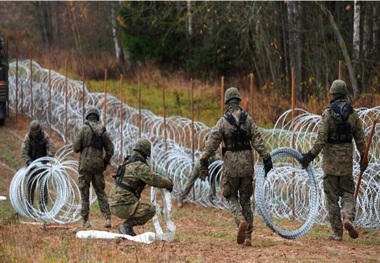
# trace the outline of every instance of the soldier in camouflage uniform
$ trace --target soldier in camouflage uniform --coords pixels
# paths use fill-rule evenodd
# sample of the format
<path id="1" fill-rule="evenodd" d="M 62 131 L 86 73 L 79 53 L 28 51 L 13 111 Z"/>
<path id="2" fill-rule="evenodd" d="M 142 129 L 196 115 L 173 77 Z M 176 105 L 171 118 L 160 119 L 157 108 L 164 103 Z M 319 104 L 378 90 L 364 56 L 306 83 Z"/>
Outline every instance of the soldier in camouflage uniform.
<path id="1" fill-rule="evenodd" d="M 205 180 L 205 178 L 200 178 L 200 172 L 201 165 L 200 164 L 200 160 L 197 160 L 194 165 L 192 172 L 186 183 L 184 188 L 180 193 L 178 199 L 178 207 L 181 208 L 183 207 L 183 202 L 185 198 L 186 198 L 194 184 L 197 178 L 198 179 L 199 177 L 201 180 Z M 210 158 L 210 164 L 218 160 L 219 160 L 223 159 L 220 153 L 216 151 Z M 215 184 L 212 184 L 212 190 L 209 197 L 211 201 L 212 200 L 214 195 L 215 195 L 216 190 L 215 188 Z M 214 171 L 214 175 L 216 175 L 217 171 Z"/>
<path id="2" fill-rule="evenodd" d="M 247 246 L 251 246 L 251 236 L 253 229 L 253 213 L 251 207 L 251 197 L 253 193 L 253 183 L 254 168 L 252 147 L 257 151 L 264 162 L 265 176 L 273 167 L 272 160 L 259 129 L 250 115 L 244 111 L 239 105 L 241 99 L 239 91 L 236 88 L 232 87 L 225 91 L 225 102 L 228 106 L 223 117 L 219 119 L 209 135 L 204 149 L 201 156 L 201 173 L 208 173 L 209 158 L 222 142 L 224 146 L 222 149 L 223 156 L 222 181 L 222 194 L 227 199 L 230 210 L 238 227 L 237 239 L 237 243 Z"/>
<path id="3" fill-rule="evenodd" d="M 120 225 L 119 229 L 120 233 L 135 236 L 136 234 L 133 229 L 134 226 L 146 224 L 156 213 L 156 207 L 153 203 L 140 201 L 140 196 L 146 185 L 147 185 L 159 188 L 165 188 L 171 192 L 173 188 L 172 180 L 163 176 L 162 175 L 151 170 L 147 162 L 147 158 L 150 157 L 151 151 L 151 144 L 149 140 L 145 139 L 139 139 L 133 149 L 133 153 L 124 162 L 125 171 L 115 177 L 115 185 L 111 190 L 109 198 L 109 202 L 112 214 L 120 218 L 125 219 L 124 223 Z"/>
<path id="4" fill-rule="evenodd" d="M 53 142 L 49 135 L 44 131 L 42 129 L 40 124 L 38 120 L 33 120 L 30 124 L 30 128 L 28 134 L 25 136 L 21 147 L 22 157 L 28 167 L 34 160 L 47 156 L 50 157 L 54 157 L 56 150 Z M 32 178 L 38 174 L 33 174 L 29 183 L 28 181 L 28 199 L 29 203 L 33 206 L 34 198 L 34 193 L 38 182 Z M 48 200 L 48 196 L 47 189 L 45 186 L 43 199 L 46 206 Z M 40 199 L 40 208 L 43 209 L 44 207 Z"/>
<path id="5" fill-rule="evenodd" d="M 96 193 L 101 211 L 106 220 L 104 227 L 109 228 L 111 227 L 111 215 L 107 198 L 105 191 L 105 181 L 103 172 L 107 167 L 114 153 L 114 146 L 110 135 L 102 125 L 99 120 L 100 118 L 100 114 L 97 108 L 90 106 L 85 116 L 86 121 L 74 138 L 73 146 L 74 152 L 80 153 L 79 166 L 78 170 L 80 175 L 78 179 L 78 184 L 81 194 L 82 203 L 81 210 L 81 215 L 83 219 L 83 227 L 87 228 L 91 226 L 89 219 L 89 198 L 91 183 L 92 183 Z"/>
<path id="6" fill-rule="evenodd" d="M 333 232 L 328 238 L 332 240 L 341 241 L 343 233 L 343 227 L 348 231 L 350 237 L 354 239 L 358 237 L 358 233 L 353 224 L 356 212 L 354 196 L 355 186 L 352 172 L 353 168 L 353 153 L 354 149 L 352 139 L 354 139 L 362 160 L 366 147 L 363 128 L 363 124 L 357 113 L 348 102 L 346 83 L 341 80 L 335 80 L 332 84 L 329 92 L 331 96 L 330 104 L 323 113 L 321 120 L 318 126 L 318 133 L 317 138 L 312 148 L 308 153 L 304 154 L 300 162 L 305 169 L 323 149 L 323 153 L 322 168 L 324 172 L 323 183 L 327 206 L 330 222 Z M 367 168 L 367 163 L 361 163 L 360 169 L 363 171 Z M 339 201 L 341 197 L 342 208 L 340 208 Z M 343 215 L 343 225 L 342 224 L 341 211 Z"/>

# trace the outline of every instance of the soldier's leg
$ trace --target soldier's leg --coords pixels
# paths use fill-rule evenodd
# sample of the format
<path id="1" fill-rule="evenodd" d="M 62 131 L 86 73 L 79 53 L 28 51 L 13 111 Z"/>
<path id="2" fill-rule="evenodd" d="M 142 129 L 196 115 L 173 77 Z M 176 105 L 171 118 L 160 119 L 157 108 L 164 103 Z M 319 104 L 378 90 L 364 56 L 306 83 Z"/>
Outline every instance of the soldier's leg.
<path id="1" fill-rule="evenodd" d="M 222 189 L 223 196 L 228 200 L 229 209 L 233 216 L 236 224 L 238 226 L 237 239 L 237 244 L 243 244 L 245 239 L 245 234 L 248 225 L 243 215 L 242 208 L 238 199 L 238 191 L 240 184 L 241 178 L 235 177 L 237 178 L 231 178 L 223 177 L 223 191 Z"/>
<path id="2" fill-rule="evenodd" d="M 187 197 L 195 182 L 195 180 L 199 178 L 199 175 L 200 165 L 199 161 L 196 161 L 193 168 L 192 172 L 186 183 L 184 188 L 180 194 L 179 197 L 178 202 L 178 206 L 181 207 L 183 206 L 183 200 Z"/>
<path id="3" fill-rule="evenodd" d="M 329 214 L 329 218 L 332 230 L 333 230 L 333 235 L 330 236 L 330 239 L 337 240 L 342 240 L 343 228 L 342 224 L 340 208 L 339 203 L 339 193 L 340 195 L 339 186 L 339 177 L 326 174 L 323 179 L 324 190 L 326 202 L 327 209 Z"/>
<path id="4" fill-rule="evenodd" d="M 90 187 L 91 177 L 93 176 L 89 175 L 81 174 L 78 179 L 78 188 L 80 189 L 81 199 L 81 215 L 83 219 L 83 226 L 85 227 L 89 227 L 91 226 L 88 220 L 89 212 L 89 199 Z"/>
<path id="5" fill-rule="evenodd" d="M 247 222 L 247 228 L 245 232 L 245 236 L 244 245 L 249 246 L 251 246 L 251 237 L 253 229 L 253 214 L 251 206 L 251 198 L 253 194 L 252 177 L 245 177 L 241 179 L 241 183 L 239 191 L 240 195 L 240 204 L 242 208 L 242 212 L 246 222 Z"/>
<path id="6" fill-rule="evenodd" d="M 352 174 L 346 176 L 342 176 L 340 182 L 340 186 L 342 194 L 342 205 L 343 223 L 344 227 L 348 232 L 350 237 L 354 239 L 358 237 L 358 233 L 353 224 L 355 220 L 356 211 L 355 198 L 354 200 L 355 185 Z"/>
<path id="7" fill-rule="evenodd" d="M 104 227 L 108 228 L 111 227 L 111 214 L 110 210 L 107 196 L 105 192 L 105 182 L 103 174 L 99 174 L 94 176 L 92 181 L 98 200 L 100 209 L 102 213 L 106 220 Z"/>

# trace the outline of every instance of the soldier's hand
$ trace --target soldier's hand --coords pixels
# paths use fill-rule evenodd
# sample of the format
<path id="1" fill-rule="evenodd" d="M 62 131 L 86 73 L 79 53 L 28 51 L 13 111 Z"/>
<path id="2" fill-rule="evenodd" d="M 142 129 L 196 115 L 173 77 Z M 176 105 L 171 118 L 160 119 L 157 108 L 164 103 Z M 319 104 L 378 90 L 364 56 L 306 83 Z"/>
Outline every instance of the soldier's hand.
<path id="1" fill-rule="evenodd" d="M 105 160 L 103 160 L 104 166 L 104 170 L 106 170 L 109 163 Z"/>
<path id="2" fill-rule="evenodd" d="M 170 186 L 166 188 L 169 192 L 172 192 L 173 190 L 173 183 L 171 179 L 170 178 L 171 184 Z"/>
<path id="3" fill-rule="evenodd" d="M 207 178 L 209 174 L 208 167 L 209 163 L 208 159 L 204 158 L 203 157 L 200 161 L 200 166 L 199 177 L 203 182 Z"/>
<path id="4" fill-rule="evenodd" d="M 314 159 L 315 157 L 310 151 L 305 154 L 302 154 L 302 158 L 299 161 L 303 169 L 305 169 L 309 166 L 310 162 L 312 162 Z"/>
<path id="5" fill-rule="evenodd" d="M 360 168 L 361 172 L 363 172 L 367 169 L 368 165 L 368 160 L 365 160 L 364 164 L 363 162 L 364 156 L 361 156 L 360 164 Z"/>
<path id="6" fill-rule="evenodd" d="M 264 167 L 265 173 L 265 178 L 269 172 L 273 167 L 273 165 L 272 160 L 270 155 L 267 155 L 269 156 L 264 159 L 263 160 Z"/>

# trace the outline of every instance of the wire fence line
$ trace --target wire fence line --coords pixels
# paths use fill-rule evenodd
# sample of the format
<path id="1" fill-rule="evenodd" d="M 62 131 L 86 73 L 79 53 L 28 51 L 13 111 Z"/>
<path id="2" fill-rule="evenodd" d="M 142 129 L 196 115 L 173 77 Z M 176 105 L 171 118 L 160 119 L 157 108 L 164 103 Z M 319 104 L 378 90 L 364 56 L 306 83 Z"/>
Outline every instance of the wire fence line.
<path id="1" fill-rule="evenodd" d="M 37 119 L 44 125 L 48 125 L 63 138 L 67 145 L 71 144 L 76 132 L 83 123 L 83 104 L 87 106 L 92 105 L 99 108 L 101 115 L 106 114 L 106 127 L 112 136 L 115 146 L 115 154 L 110 162 L 116 166 L 119 162 L 119 156 L 125 156 L 132 148 L 140 136 L 149 139 L 152 143 L 152 156 L 150 163 L 153 169 L 170 177 L 174 183 L 173 195 L 177 197 L 191 173 L 194 158 L 199 158 L 206 137 L 211 128 L 200 122 L 178 116 L 160 117 L 145 109 L 138 110 L 129 106 L 110 94 L 88 92 L 82 81 L 72 80 L 56 72 L 42 68 L 33 60 L 11 61 L 9 73 L 10 98 L 9 105 L 11 109 L 23 112 L 30 117 Z M 312 207 L 310 181 L 306 171 L 301 169 L 299 163 L 292 158 L 282 156 L 274 161 L 274 169 L 266 178 L 263 185 L 259 185 L 260 180 L 256 180 L 255 188 L 264 188 L 265 211 L 272 217 L 298 220 L 302 222 L 306 220 Z M 317 126 L 320 120 L 320 115 L 313 114 L 301 109 L 295 109 L 294 119 L 291 110 L 284 112 L 278 119 L 272 129 L 261 129 L 270 151 L 283 147 L 293 148 L 299 152 L 308 151 L 316 137 Z M 368 157 L 369 165 L 363 176 L 361 187 L 357 201 L 357 211 L 356 224 L 364 228 L 373 229 L 380 229 L 380 203 L 379 152 L 380 126 L 376 125 Z M 197 205 L 227 209 L 227 203 L 221 196 L 220 173 L 223 162 L 219 160 L 209 169 L 215 169 L 215 175 L 204 182 L 197 180 L 187 200 Z M 318 185 L 319 202 L 315 223 L 326 223 L 327 212 L 322 185 L 321 154 L 313 161 L 315 181 Z M 373 120 L 380 116 L 380 107 L 356 109 L 364 123 L 366 136 L 370 131 Z M 359 173 L 359 154 L 356 148 L 353 158 L 355 182 Z M 255 158 L 256 178 L 262 171 L 262 160 Z M 214 197 L 210 198 L 210 192 L 213 185 L 216 189 Z M 256 212 L 260 214 L 259 210 L 253 206 Z"/>

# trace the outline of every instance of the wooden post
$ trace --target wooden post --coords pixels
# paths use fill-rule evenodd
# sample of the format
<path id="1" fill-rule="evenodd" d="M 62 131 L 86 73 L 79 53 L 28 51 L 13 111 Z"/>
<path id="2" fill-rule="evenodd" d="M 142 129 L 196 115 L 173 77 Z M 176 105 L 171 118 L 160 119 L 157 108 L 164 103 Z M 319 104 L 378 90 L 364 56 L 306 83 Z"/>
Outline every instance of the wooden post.
<path id="1" fill-rule="evenodd" d="M 222 76 L 221 79 L 221 91 L 220 89 L 221 94 L 220 107 L 220 113 L 222 117 L 224 114 L 224 76 Z"/>
<path id="2" fill-rule="evenodd" d="M 291 77 L 292 75 L 291 82 L 291 96 L 292 96 L 291 100 L 292 108 L 292 112 L 291 117 L 292 115 L 292 120 L 294 120 L 295 114 L 294 108 L 295 106 L 295 74 L 294 67 L 292 67 L 291 70 Z M 295 218 L 295 187 L 294 180 L 293 180 L 292 187 L 292 205 L 293 221 Z M 292 147 L 294 150 L 295 146 L 295 137 L 294 133 L 295 131 L 293 129 L 292 140 Z M 293 178 L 295 177 L 295 173 L 293 170 L 292 175 Z M 293 163 L 294 165 L 294 161 L 293 159 Z"/>
<path id="3" fill-rule="evenodd" d="M 68 77 L 67 62 L 67 58 L 65 61 L 65 119 L 64 136 L 64 141 L 67 142 L 67 130 L 68 126 L 67 123 L 68 119 L 67 121 L 68 103 Z"/>
<path id="4" fill-rule="evenodd" d="M 106 117 L 107 105 L 106 107 L 107 103 L 107 69 L 105 69 L 104 75 L 105 73 L 104 80 L 104 101 L 103 110 L 104 108 L 103 117 L 103 123 L 105 127 L 106 125 Z"/>
<path id="5" fill-rule="evenodd" d="M 15 106 L 16 110 L 16 123 L 18 120 L 18 39 L 16 39 L 16 80 L 15 78 L 16 84 L 15 82 L 16 86 L 16 108 Z"/>
<path id="6" fill-rule="evenodd" d="M 141 138 L 141 132 L 142 134 L 141 127 L 141 89 L 140 80 L 140 76 L 138 76 L 138 100 L 139 116 L 139 124 L 138 122 L 139 128 L 139 138 Z"/>
<path id="7" fill-rule="evenodd" d="M 166 105 L 165 100 L 165 88 L 164 84 L 162 89 L 163 99 L 163 112 L 164 128 L 164 137 L 165 147 L 165 151 L 167 151 L 167 134 L 166 130 L 167 132 L 166 121 L 166 108 L 165 103 Z"/>
<path id="8" fill-rule="evenodd" d="M 376 125 L 377 119 L 374 119 L 373 122 L 370 133 L 367 144 L 365 152 L 363 157 L 362 164 L 366 163 L 367 162 L 368 154 L 372 140 L 372 138 L 374 134 L 375 127 Z M 363 173 L 361 170 L 358 179 L 358 180 L 355 191 L 354 196 L 355 202 L 357 198 L 357 197 L 360 187 L 360 185 Z"/>
<path id="9" fill-rule="evenodd" d="M 84 69 L 82 66 L 82 120 L 84 124 L 85 120 L 85 98 L 86 94 L 85 89 L 85 80 L 84 73 Z"/>
<path id="10" fill-rule="evenodd" d="M 49 135 L 51 138 L 52 134 L 52 129 L 51 125 L 52 117 L 51 97 L 51 50 L 49 50 L 49 70 L 48 79 L 49 96 L 48 101 L 49 99 L 48 106 L 49 104 L 48 109 L 49 127 Z"/>
<path id="11" fill-rule="evenodd" d="M 33 78 L 32 61 L 32 44 L 30 47 L 30 108 L 31 118 L 33 121 L 33 91 L 32 93 L 33 89 Z"/>
<path id="12" fill-rule="evenodd" d="M 250 112 L 252 117 L 253 117 L 254 111 L 254 102 L 253 104 L 254 98 L 254 77 L 253 73 L 250 73 L 250 102 L 251 108 Z"/>
<path id="13" fill-rule="evenodd" d="M 193 84 L 193 80 L 191 77 L 191 97 L 190 95 L 191 103 L 191 110 L 190 108 L 191 114 L 190 112 L 191 118 L 191 136 L 192 158 L 192 163 L 194 164 L 194 145 L 194 108 L 193 91 L 194 89 Z"/>
<path id="14" fill-rule="evenodd" d="M 122 86 L 123 76 L 124 75 L 120 74 L 120 88 L 119 86 L 120 94 L 120 149 L 119 162 L 122 163 L 123 161 L 123 96 L 124 98 L 123 93 Z"/>
<path id="15" fill-rule="evenodd" d="M 342 80 L 342 62 L 343 61 L 339 60 L 338 71 L 338 79 Z"/>

